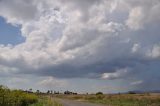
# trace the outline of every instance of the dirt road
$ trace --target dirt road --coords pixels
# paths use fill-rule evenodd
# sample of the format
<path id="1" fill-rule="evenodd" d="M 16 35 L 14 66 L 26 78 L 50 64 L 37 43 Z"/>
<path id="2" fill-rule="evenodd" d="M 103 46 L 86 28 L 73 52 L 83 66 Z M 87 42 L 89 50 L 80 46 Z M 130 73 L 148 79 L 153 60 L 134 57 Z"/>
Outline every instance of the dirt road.
<path id="1" fill-rule="evenodd" d="M 97 104 L 85 103 L 85 102 L 81 102 L 81 101 L 68 100 L 68 99 L 58 99 L 58 100 L 63 106 L 102 106 L 102 105 L 97 105 Z M 103 106 L 105 106 L 103 105 Z"/>

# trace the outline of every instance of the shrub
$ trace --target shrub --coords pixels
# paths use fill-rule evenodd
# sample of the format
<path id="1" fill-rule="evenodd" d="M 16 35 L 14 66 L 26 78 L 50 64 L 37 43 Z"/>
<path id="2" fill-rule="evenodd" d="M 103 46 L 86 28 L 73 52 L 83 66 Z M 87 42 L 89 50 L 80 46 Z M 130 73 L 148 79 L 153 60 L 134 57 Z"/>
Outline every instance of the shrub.
<path id="1" fill-rule="evenodd" d="M 28 106 L 30 104 L 36 103 L 38 101 L 38 97 L 37 96 L 33 94 L 29 94 L 20 90 L 11 90 L 6 87 L 5 87 L 1 85 L 0 88 L 0 106 Z"/>
<path id="2" fill-rule="evenodd" d="M 103 93 L 101 92 L 97 92 L 96 95 L 103 95 Z"/>

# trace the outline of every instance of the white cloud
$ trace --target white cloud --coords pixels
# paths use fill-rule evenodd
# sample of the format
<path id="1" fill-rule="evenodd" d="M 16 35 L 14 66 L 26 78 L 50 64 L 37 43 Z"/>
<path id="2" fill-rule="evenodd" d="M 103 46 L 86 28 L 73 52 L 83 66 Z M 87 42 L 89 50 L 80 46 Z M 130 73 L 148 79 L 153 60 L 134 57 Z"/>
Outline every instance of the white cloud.
<path id="1" fill-rule="evenodd" d="M 130 8 L 129 16 L 127 21 L 126 22 L 126 23 L 129 27 L 130 28 L 134 30 L 138 30 L 143 28 L 145 26 L 155 22 L 160 21 L 160 13 L 158 11 L 160 7 L 160 1 L 158 0 L 151 0 L 153 1 L 148 0 L 144 1 L 145 0 L 134 0 L 134 1 L 132 0 L 128 1 L 130 0 L 126 0 Z"/>
<path id="2" fill-rule="evenodd" d="M 22 0 L 17 0 L 13 1 L 7 0 L 1 0 L 0 3 L 0 7 L 1 7 L 0 11 L 0 15 L 6 18 L 7 20 L 7 22 L 15 24 L 18 24 L 24 22 L 24 21 L 33 20 L 37 15 L 39 13 L 35 4 L 34 4 L 35 2 L 30 0 L 26 1 Z"/>
<path id="3" fill-rule="evenodd" d="M 150 48 L 146 54 L 148 56 L 152 58 L 159 58 L 160 56 L 160 45 L 156 45 L 158 44 L 154 45 L 151 49 Z"/>
<path id="4" fill-rule="evenodd" d="M 141 21 L 142 23 L 145 17 L 143 16 L 143 12 L 141 7 L 136 7 L 132 9 L 129 15 L 129 19 L 128 19 L 126 24 L 132 29 L 136 29 L 135 30 L 142 28 L 143 23 L 142 25 Z"/>
<path id="5" fill-rule="evenodd" d="M 135 81 L 130 84 L 132 85 L 139 85 L 143 83 L 143 81 L 141 80 L 137 81 Z"/>
<path id="6" fill-rule="evenodd" d="M 59 79 L 57 79 L 53 77 L 46 77 L 45 79 L 39 82 L 38 81 L 38 85 L 45 87 L 44 86 L 47 88 L 61 87 L 63 87 L 63 88 L 67 86 L 68 84 L 69 83 L 65 80 Z"/>
<path id="7" fill-rule="evenodd" d="M 140 48 L 140 44 L 137 44 L 137 43 L 133 45 L 132 50 L 133 53 L 137 52 Z"/>
<path id="8" fill-rule="evenodd" d="M 123 78 L 125 76 L 129 73 L 129 69 L 127 68 L 123 69 L 116 70 L 116 72 L 110 73 L 103 73 L 102 76 L 103 79 L 109 79 L 110 80 Z"/>

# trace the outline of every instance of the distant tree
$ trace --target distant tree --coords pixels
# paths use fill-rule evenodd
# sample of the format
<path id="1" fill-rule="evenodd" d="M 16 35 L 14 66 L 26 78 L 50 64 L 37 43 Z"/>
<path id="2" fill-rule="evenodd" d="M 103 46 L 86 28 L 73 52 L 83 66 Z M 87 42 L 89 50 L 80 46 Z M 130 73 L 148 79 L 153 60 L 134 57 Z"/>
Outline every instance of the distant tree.
<path id="1" fill-rule="evenodd" d="M 128 94 L 135 94 L 137 93 L 133 91 L 129 91 Z"/>
<path id="2" fill-rule="evenodd" d="M 40 92 L 40 90 L 38 90 L 35 92 L 39 94 Z"/>
<path id="3" fill-rule="evenodd" d="M 73 95 L 77 95 L 79 93 L 73 92 Z"/>
<path id="4" fill-rule="evenodd" d="M 50 93 L 53 94 L 53 91 L 51 89 Z"/>
<path id="5" fill-rule="evenodd" d="M 64 92 L 64 94 L 71 95 L 77 95 L 79 93 L 68 91 L 68 90 Z"/>
<path id="6" fill-rule="evenodd" d="M 58 91 L 54 91 L 54 94 L 60 94 L 60 92 Z"/>
<path id="7" fill-rule="evenodd" d="M 64 94 L 71 94 L 73 93 L 69 91 L 65 91 Z"/>
<path id="8" fill-rule="evenodd" d="M 47 93 L 48 95 L 50 92 L 50 90 L 48 90 Z"/>
<path id="9" fill-rule="evenodd" d="M 32 93 L 32 88 L 31 89 L 30 87 L 29 92 Z"/>
<path id="10" fill-rule="evenodd" d="M 97 92 L 96 95 L 103 95 L 103 92 Z"/>
<path id="11" fill-rule="evenodd" d="M 96 94 L 96 98 L 98 99 L 102 99 L 106 96 L 105 95 L 104 96 L 102 92 L 97 92 Z"/>
<path id="12" fill-rule="evenodd" d="M 56 94 L 56 91 L 54 91 L 54 94 Z"/>

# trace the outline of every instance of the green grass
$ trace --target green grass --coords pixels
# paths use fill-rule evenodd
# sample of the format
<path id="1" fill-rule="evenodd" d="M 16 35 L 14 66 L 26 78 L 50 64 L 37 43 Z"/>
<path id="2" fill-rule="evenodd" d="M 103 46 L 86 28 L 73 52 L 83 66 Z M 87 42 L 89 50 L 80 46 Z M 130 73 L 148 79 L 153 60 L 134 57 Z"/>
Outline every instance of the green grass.
<path id="1" fill-rule="evenodd" d="M 24 92 L 20 90 L 10 90 L 9 88 L 2 86 L 0 86 L 0 106 L 27 106 L 31 104 L 36 103 L 38 101 L 38 97 L 34 94 Z"/>
<path id="2" fill-rule="evenodd" d="M 29 93 L 19 90 L 11 90 L 8 88 L 0 85 L 0 106 L 63 106 L 56 101 L 51 98 L 48 97 L 43 95 L 41 96 L 35 93 Z"/>
<path id="3" fill-rule="evenodd" d="M 40 95 L 38 102 L 34 104 L 30 105 L 31 106 L 63 106 L 61 104 L 54 100 L 47 97 L 41 96 Z"/>

